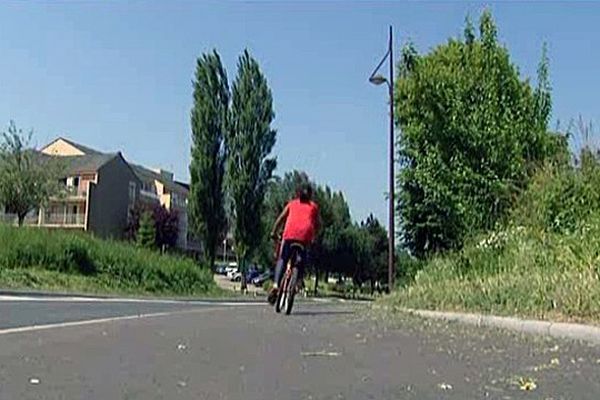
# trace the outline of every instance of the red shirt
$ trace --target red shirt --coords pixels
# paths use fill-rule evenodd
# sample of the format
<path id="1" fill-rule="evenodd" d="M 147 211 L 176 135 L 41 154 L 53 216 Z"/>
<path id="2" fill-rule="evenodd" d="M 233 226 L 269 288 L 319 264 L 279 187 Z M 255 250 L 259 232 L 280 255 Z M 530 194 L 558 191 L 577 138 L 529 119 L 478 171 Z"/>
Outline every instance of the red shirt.
<path id="1" fill-rule="evenodd" d="M 288 214 L 283 235 L 283 240 L 291 240 L 300 241 L 306 243 L 311 243 L 315 238 L 318 215 L 319 210 L 317 204 L 311 201 L 304 203 L 298 199 L 294 199 L 287 204 Z"/>

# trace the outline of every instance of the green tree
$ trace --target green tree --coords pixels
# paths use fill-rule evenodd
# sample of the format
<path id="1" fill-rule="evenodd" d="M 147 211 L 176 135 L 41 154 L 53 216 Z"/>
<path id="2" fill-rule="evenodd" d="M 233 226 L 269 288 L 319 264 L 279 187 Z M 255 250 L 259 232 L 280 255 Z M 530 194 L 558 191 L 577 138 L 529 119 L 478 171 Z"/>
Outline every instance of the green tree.
<path id="1" fill-rule="evenodd" d="M 155 229 L 155 245 L 162 249 L 171 249 L 176 246 L 179 236 L 179 213 L 175 210 L 169 210 L 164 206 L 158 203 L 150 205 L 145 204 L 137 201 L 134 207 L 130 210 L 129 219 L 124 236 L 129 240 L 133 241 L 137 241 L 140 227 L 140 222 L 144 213 L 149 213 L 152 217 Z"/>
<path id="2" fill-rule="evenodd" d="M 26 215 L 31 211 L 46 204 L 51 196 L 59 196 L 61 192 L 60 180 L 62 171 L 61 163 L 37 152 L 29 145 L 33 133 L 25 134 L 11 121 L 7 131 L 2 134 L 0 145 L 0 205 L 4 206 L 7 212 L 17 214 L 19 227 L 23 224 Z"/>
<path id="3" fill-rule="evenodd" d="M 206 264 L 212 266 L 215 260 L 217 247 L 225 232 L 226 224 L 224 201 L 224 176 L 226 155 L 224 140 L 228 126 L 229 90 L 227 76 L 217 52 L 207 53 L 197 60 L 193 93 L 194 103 L 191 113 L 192 141 L 192 159 L 190 167 L 191 184 L 189 200 L 190 225 L 194 233 L 202 239 Z"/>
<path id="4" fill-rule="evenodd" d="M 320 207 L 321 225 L 322 228 L 317 237 L 315 249 L 315 272 L 318 280 L 319 272 L 324 272 L 326 281 L 330 273 L 347 274 L 351 266 L 344 260 L 346 250 L 349 236 L 347 231 L 352 225 L 349 207 L 342 193 L 340 192 L 334 192 L 327 186 L 317 188 L 316 196 L 316 200 Z"/>
<path id="5" fill-rule="evenodd" d="M 398 138 L 401 169 L 398 179 L 399 200 L 398 209 L 404 240 L 413 254 L 422 257 L 432 252 L 461 247 L 466 236 L 478 230 L 490 228 L 506 215 L 517 193 L 523 189 L 535 168 L 564 149 L 564 141 L 548 132 L 547 126 L 551 110 L 547 57 L 544 52 L 540 65 L 537 89 L 533 89 L 528 80 L 521 79 L 517 67 L 511 62 L 508 50 L 497 42 L 497 30 L 490 12 L 485 11 L 480 18 L 479 37 L 475 37 L 473 26 L 467 21 L 464 39 L 452 39 L 425 55 L 418 55 L 410 44 L 405 50 L 400 64 L 395 92 L 397 125 L 402 133 Z"/>
<path id="6" fill-rule="evenodd" d="M 245 288 L 245 272 L 247 263 L 253 256 L 261 243 L 263 224 L 261 216 L 266 189 L 276 166 L 276 158 L 269 157 L 276 140 L 276 132 L 271 126 L 274 117 L 272 93 L 257 63 L 246 50 L 239 59 L 237 76 L 233 85 L 230 124 L 225 141 L 228 153 L 226 170 L 228 191 L 230 196 L 236 252 L 238 256 L 243 276 L 241 288 Z"/>
<path id="7" fill-rule="evenodd" d="M 359 271 L 360 282 L 370 281 L 371 287 L 371 293 L 373 293 L 376 281 L 387 281 L 388 265 L 388 234 L 386 230 L 376 218 L 371 213 L 366 220 L 362 222 L 360 227 L 366 237 L 363 241 L 366 249 L 366 257 L 361 264 L 361 271 Z"/>
<path id="8" fill-rule="evenodd" d="M 156 244 L 156 233 L 155 222 L 152 215 L 148 210 L 142 213 L 140 220 L 138 232 L 136 237 L 137 243 L 140 247 L 147 248 L 155 248 Z"/>

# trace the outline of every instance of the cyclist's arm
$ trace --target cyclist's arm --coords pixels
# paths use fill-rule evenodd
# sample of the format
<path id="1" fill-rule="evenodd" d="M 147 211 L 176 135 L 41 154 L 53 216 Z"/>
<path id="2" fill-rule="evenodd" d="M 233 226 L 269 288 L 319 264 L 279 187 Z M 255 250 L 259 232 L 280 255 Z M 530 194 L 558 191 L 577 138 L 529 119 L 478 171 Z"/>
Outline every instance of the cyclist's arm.
<path id="1" fill-rule="evenodd" d="M 286 219 L 289 213 L 289 209 L 287 205 L 286 206 L 282 212 L 278 217 L 275 222 L 275 223 L 271 232 L 271 236 L 274 236 L 281 227 Z"/>

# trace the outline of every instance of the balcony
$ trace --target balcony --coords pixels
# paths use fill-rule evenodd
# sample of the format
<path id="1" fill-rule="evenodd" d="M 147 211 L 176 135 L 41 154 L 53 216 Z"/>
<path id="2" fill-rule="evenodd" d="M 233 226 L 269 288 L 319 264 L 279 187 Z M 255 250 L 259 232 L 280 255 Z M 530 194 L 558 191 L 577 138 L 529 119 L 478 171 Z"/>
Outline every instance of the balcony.
<path id="1" fill-rule="evenodd" d="M 87 192 L 86 188 L 82 187 L 67 187 L 65 193 L 66 197 L 70 199 L 78 199 L 85 200 L 87 197 Z"/>
<path id="2" fill-rule="evenodd" d="M 84 228 L 86 220 L 84 213 L 46 213 L 42 215 L 42 220 L 40 224 L 41 226 L 52 227 L 63 227 Z"/>

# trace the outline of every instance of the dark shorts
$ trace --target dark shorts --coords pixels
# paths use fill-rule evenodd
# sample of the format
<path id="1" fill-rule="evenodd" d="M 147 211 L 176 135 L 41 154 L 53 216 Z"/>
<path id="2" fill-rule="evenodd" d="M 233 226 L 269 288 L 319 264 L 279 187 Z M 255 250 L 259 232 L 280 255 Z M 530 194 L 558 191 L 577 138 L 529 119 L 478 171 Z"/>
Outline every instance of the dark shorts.
<path id="1" fill-rule="evenodd" d="M 298 259 L 296 263 L 299 273 L 299 281 L 303 275 L 303 271 L 307 260 L 307 252 L 306 245 L 302 242 L 290 240 L 285 240 L 282 245 L 280 256 L 277 264 L 274 278 L 278 281 L 283 277 L 284 269 L 291 257 L 293 252 L 293 248 L 294 244 L 299 244 L 301 248 L 297 253 Z"/>

